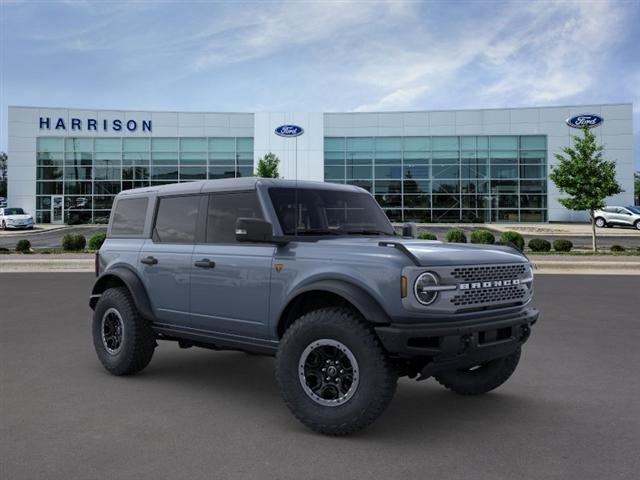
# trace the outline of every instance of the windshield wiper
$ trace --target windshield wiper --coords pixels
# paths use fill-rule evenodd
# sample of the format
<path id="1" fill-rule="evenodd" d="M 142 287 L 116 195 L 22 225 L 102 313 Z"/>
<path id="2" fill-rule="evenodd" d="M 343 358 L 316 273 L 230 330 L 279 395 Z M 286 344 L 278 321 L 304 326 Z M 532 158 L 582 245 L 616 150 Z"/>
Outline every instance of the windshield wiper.
<path id="1" fill-rule="evenodd" d="M 344 232 L 347 234 L 352 234 L 371 235 L 392 235 L 387 232 L 386 232 L 379 230 L 368 230 L 365 229 L 361 230 L 356 230 Z"/>
<path id="2" fill-rule="evenodd" d="M 307 229 L 303 230 L 299 230 L 292 235 L 341 235 L 344 234 L 338 231 L 331 230 L 313 229 Z"/>

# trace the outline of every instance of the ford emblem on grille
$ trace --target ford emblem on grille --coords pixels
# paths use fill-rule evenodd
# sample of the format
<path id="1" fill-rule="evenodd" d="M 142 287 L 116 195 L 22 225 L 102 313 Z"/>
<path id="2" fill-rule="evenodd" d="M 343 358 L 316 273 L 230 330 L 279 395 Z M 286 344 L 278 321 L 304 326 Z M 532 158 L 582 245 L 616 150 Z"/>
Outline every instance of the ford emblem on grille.
<path id="1" fill-rule="evenodd" d="M 301 127 L 294 125 L 283 125 L 276 128 L 275 131 L 276 134 L 283 137 L 296 137 L 301 135 L 305 132 Z"/>
<path id="2" fill-rule="evenodd" d="M 600 116 L 595 114 L 579 114 L 566 119 L 566 124 L 573 128 L 592 128 L 596 127 L 602 123 L 604 119 Z"/>

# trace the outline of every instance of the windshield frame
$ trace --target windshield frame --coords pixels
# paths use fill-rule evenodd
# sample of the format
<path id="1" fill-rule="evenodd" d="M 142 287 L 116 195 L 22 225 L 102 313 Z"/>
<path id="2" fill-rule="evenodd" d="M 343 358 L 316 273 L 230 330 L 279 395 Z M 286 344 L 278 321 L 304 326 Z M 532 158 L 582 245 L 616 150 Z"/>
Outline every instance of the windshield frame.
<path id="1" fill-rule="evenodd" d="M 395 229 L 382 209 L 372 195 L 365 191 L 356 190 L 324 188 L 320 187 L 314 188 L 306 187 L 272 186 L 265 190 L 274 214 L 274 220 L 282 233 L 282 236 L 302 241 L 307 240 L 311 241 L 326 238 L 351 237 L 387 237 L 396 235 Z M 326 195 L 353 196 L 352 203 L 355 199 L 364 212 L 364 220 L 369 220 L 360 225 L 353 223 L 344 223 L 337 228 L 330 226 L 330 220 L 327 216 L 327 210 L 332 208 L 331 204 L 321 197 Z M 298 200 L 298 205 L 303 205 L 307 221 L 319 222 L 302 229 L 297 225 L 288 228 L 283 223 L 283 215 L 286 210 L 294 210 L 294 206 L 288 203 L 286 195 L 296 195 L 296 189 L 298 194 L 303 197 L 316 194 L 320 203 L 314 204 L 310 202 L 303 204 L 304 198 Z M 349 229 L 343 229 L 343 225 L 348 225 Z"/>

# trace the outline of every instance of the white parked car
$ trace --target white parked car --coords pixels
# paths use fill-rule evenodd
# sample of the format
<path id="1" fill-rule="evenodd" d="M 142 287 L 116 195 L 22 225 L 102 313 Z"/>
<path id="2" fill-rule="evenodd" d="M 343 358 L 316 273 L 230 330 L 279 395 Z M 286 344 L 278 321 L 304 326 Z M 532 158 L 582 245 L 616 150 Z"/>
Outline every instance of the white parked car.
<path id="1" fill-rule="evenodd" d="M 616 225 L 623 226 L 632 226 L 639 230 L 640 230 L 640 207 L 636 206 L 618 207 L 620 206 L 608 206 L 594 212 L 595 222 L 596 226 L 601 228 L 606 227 L 611 227 Z"/>
<path id="2" fill-rule="evenodd" d="M 26 214 L 22 208 L 6 208 L 0 208 L 0 227 L 3 231 L 9 228 L 21 228 L 32 229 L 34 225 L 34 221 L 32 215 Z"/>

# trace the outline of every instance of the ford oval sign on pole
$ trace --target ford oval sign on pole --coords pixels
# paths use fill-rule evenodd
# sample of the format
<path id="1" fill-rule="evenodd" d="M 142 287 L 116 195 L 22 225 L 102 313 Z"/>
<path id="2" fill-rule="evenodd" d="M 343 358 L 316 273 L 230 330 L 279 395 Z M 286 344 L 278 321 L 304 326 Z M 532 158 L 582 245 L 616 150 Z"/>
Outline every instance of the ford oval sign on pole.
<path id="1" fill-rule="evenodd" d="M 283 137 L 296 137 L 301 135 L 305 132 L 301 127 L 294 125 L 283 125 L 276 128 L 275 131 L 276 134 Z"/>
<path id="2" fill-rule="evenodd" d="M 570 127 L 575 128 L 593 128 L 599 126 L 603 122 L 603 118 L 601 116 L 594 114 L 580 114 L 567 118 L 566 122 Z"/>

